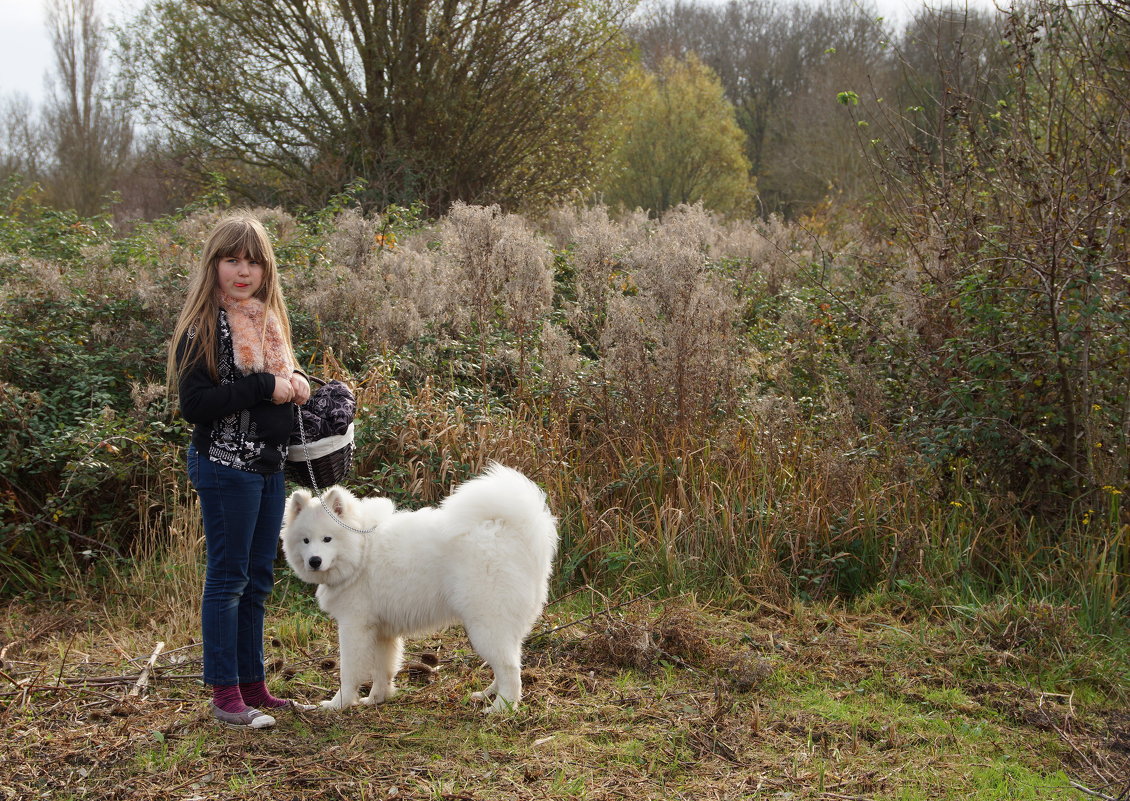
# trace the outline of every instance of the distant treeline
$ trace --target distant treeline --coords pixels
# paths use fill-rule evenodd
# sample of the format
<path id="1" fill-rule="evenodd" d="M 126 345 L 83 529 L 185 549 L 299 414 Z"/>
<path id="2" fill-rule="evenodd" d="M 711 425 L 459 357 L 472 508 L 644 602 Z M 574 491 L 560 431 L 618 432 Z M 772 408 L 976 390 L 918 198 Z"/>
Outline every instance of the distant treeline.
<path id="1" fill-rule="evenodd" d="M 48 22 L 56 59 L 48 99 L 38 108 L 25 97 L 6 97 L 0 110 L 0 178 L 15 174 L 42 187 L 47 202 L 88 215 L 110 207 L 118 220 L 149 219 L 184 205 L 218 184 L 251 202 L 317 209 L 348 185 L 365 182 L 361 202 L 372 208 L 420 202 L 440 214 L 455 200 L 526 210 L 577 196 L 657 213 L 680 203 L 700 202 L 721 211 L 796 217 L 831 199 L 861 199 L 871 187 L 856 123 L 835 100 L 844 91 L 902 114 L 914 107 L 928 141 L 959 95 L 993 107 L 1015 65 L 1005 31 L 1020 15 L 925 5 L 899 30 L 868 1 L 736 0 L 724 4 L 675 1 L 641 4 L 627 0 L 405 0 L 316 4 L 263 0 L 152 0 L 118 30 L 107 31 L 95 0 L 50 0 Z M 868 138 L 886 134 L 880 122 L 872 119 Z"/>

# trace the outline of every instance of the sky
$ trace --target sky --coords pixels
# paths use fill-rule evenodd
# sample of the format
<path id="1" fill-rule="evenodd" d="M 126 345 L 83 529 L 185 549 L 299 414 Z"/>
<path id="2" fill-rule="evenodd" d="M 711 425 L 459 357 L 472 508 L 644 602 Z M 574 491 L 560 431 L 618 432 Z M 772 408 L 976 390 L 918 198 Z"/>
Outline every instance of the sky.
<path id="1" fill-rule="evenodd" d="M 21 92 L 37 104 L 45 95 L 45 76 L 51 67 L 51 47 L 46 33 L 44 0 L 0 0 L 0 99 Z M 874 0 L 874 4 L 883 16 L 900 23 L 908 19 L 914 9 L 924 5 L 924 0 Z M 113 23 L 138 5 L 141 0 L 97 0 L 105 21 Z M 993 0 L 967 0 L 971 8 L 993 9 Z M 721 2 L 724 0 L 704 0 L 708 2 Z"/>
<path id="2" fill-rule="evenodd" d="M 0 0 L 0 97 L 6 97 L 19 92 L 38 102 L 45 96 L 45 76 L 52 66 L 51 46 L 46 31 L 46 4 L 44 0 Z M 105 22 L 111 22 L 137 5 L 138 0 L 96 0 Z"/>
<path id="3" fill-rule="evenodd" d="M 11 95 L 15 90 L 36 98 L 43 93 L 42 76 L 49 66 L 49 46 L 44 29 L 44 14 L 40 3 L 17 0 L 0 0 L 0 95 Z"/>

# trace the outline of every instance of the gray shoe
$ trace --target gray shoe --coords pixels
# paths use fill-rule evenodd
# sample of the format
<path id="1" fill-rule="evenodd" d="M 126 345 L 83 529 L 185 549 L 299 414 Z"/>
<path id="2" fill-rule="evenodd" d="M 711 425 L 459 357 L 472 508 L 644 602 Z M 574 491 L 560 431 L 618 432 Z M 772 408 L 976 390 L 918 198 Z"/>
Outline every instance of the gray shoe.
<path id="1" fill-rule="evenodd" d="M 223 725 L 230 728 L 244 728 L 259 729 L 273 726 L 277 723 L 275 718 L 257 709 L 248 707 L 239 713 L 229 713 L 219 708 L 213 703 L 211 707 L 213 717 Z"/>

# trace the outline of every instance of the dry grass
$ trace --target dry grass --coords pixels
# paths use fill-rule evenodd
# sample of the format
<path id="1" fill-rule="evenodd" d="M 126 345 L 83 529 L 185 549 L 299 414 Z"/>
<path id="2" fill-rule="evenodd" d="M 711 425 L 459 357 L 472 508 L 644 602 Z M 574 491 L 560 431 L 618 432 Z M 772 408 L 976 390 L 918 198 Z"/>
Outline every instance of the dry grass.
<path id="1" fill-rule="evenodd" d="M 831 597 L 839 592 L 853 593 L 887 578 L 887 571 L 914 572 L 928 517 L 919 492 L 924 477 L 913 474 L 902 447 L 878 428 L 866 438 L 873 454 L 861 457 L 851 454 L 863 434 L 847 419 L 815 435 L 787 401 L 749 407 L 744 420 L 706 435 L 697 430 L 613 429 L 582 400 L 563 405 L 516 402 L 508 408 L 468 408 L 463 398 L 437 390 L 429 383 L 412 395 L 404 392 L 390 372 L 377 368 L 351 382 L 357 389 L 358 405 L 370 425 L 357 451 L 353 482 L 363 491 L 396 492 L 398 501 L 411 505 L 432 504 L 493 459 L 521 470 L 543 486 L 562 525 L 567 563 L 563 581 L 696 587 L 712 593 L 716 601 L 742 606 L 753 596 L 785 604 L 791 591 L 788 577 L 802 574 L 809 597 Z M 330 363 L 329 375 L 341 369 Z"/>
<path id="2" fill-rule="evenodd" d="M 10 603 L 1 624 L 0 723 L 6 731 L 0 766 L 0 798 L 233 799 L 269 794 L 290 799 L 638 799 L 1081 798 L 1067 778 L 1116 796 L 1130 771 L 1130 715 L 1116 690 L 1082 692 L 1083 671 L 1065 678 L 1081 688 L 1077 695 L 1041 687 L 1038 675 L 1015 673 L 1012 657 L 992 630 L 980 638 L 939 623 L 811 605 L 726 615 L 687 596 L 659 603 L 650 597 L 614 602 L 584 588 L 550 607 L 526 649 L 524 706 L 512 716 L 483 716 L 467 699 L 489 676 L 458 630 L 410 643 L 401 694 L 388 704 L 334 715 L 289 713 L 269 732 L 238 732 L 219 728 L 208 718 L 193 630 L 159 603 L 149 624 L 114 618 L 101 598 L 85 598 L 63 606 Z M 269 683 L 309 702 L 328 697 L 337 679 L 333 626 L 312 609 L 307 589 L 285 577 L 269 615 Z M 158 639 L 167 640 L 146 691 L 131 695 L 136 677 Z"/>

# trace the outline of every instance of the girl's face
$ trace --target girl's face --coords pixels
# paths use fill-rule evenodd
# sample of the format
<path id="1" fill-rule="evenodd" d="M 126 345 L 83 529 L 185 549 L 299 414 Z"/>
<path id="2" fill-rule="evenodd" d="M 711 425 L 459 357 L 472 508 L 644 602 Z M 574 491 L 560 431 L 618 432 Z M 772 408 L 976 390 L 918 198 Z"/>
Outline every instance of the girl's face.
<path id="1" fill-rule="evenodd" d="M 256 294 L 263 285 L 264 268 L 261 263 L 243 255 L 221 257 L 217 263 L 217 278 L 220 288 L 233 299 L 242 300 L 250 298 Z"/>

